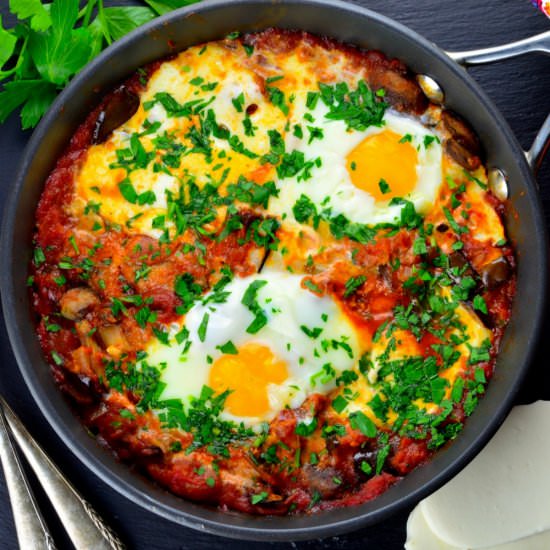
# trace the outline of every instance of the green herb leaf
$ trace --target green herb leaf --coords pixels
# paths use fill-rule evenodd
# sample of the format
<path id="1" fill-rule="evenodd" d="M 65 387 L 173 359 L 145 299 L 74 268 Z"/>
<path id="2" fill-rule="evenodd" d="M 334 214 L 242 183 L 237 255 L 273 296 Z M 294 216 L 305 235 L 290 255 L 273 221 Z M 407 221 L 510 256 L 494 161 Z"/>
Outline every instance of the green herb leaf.
<path id="1" fill-rule="evenodd" d="M 427 253 L 427 247 L 425 239 L 421 237 L 419 237 L 414 241 L 413 246 L 413 252 L 417 255 L 422 255 Z"/>
<path id="2" fill-rule="evenodd" d="M 368 462 L 364 461 L 362 461 L 360 465 L 361 470 L 367 475 L 371 474 L 372 472 L 372 468 Z"/>
<path id="3" fill-rule="evenodd" d="M 210 316 L 208 312 L 207 311 L 204 315 L 197 332 L 199 338 L 201 342 L 205 341 L 208 324 Z"/>
<path id="4" fill-rule="evenodd" d="M 348 402 L 342 395 L 338 395 L 332 402 L 332 406 L 335 411 L 339 414 L 343 412 L 347 406 Z"/>
<path id="5" fill-rule="evenodd" d="M 56 87 L 49 83 L 42 80 L 38 79 L 36 80 L 27 80 L 11 81 L 6 83 L 2 92 L 0 92 L 0 123 L 3 123 L 12 111 L 23 104 L 30 99 L 42 96 L 46 93 L 51 96 L 51 94 L 55 93 Z"/>
<path id="6" fill-rule="evenodd" d="M 270 101 L 274 106 L 278 107 L 285 116 L 288 116 L 289 112 L 289 108 L 286 102 L 285 94 L 277 87 L 267 86 L 266 89 Z"/>
<path id="7" fill-rule="evenodd" d="M 465 170 L 463 170 L 463 174 L 471 181 L 475 182 L 481 189 L 486 190 L 487 190 L 488 186 L 478 178 L 472 175 L 472 174 Z"/>
<path id="8" fill-rule="evenodd" d="M 390 452 L 389 437 L 387 433 L 383 433 L 380 437 L 380 442 L 382 446 L 378 452 L 376 460 L 376 475 L 380 474 L 384 465 L 386 459 L 389 455 Z"/>
<path id="9" fill-rule="evenodd" d="M 369 418 L 361 411 L 355 411 L 349 415 L 350 420 L 350 424 L 353 429 L 358 430 L 367 437 L 372 438 L 376 437 L 377 433 L 377 428 L 373 421 Z"/>
<path id="10" fill-rule="evenodd" d="M 108 35 L 113 40 L 117 40 L 142 25 L 156 17 L 156 12 L 149 8 L 138 6 L 130 6 L 128 7 L 111 7 L 103 9 L 103 21 L 107 28 Z M 101 19 L 96 19 L 93 24 L 99 23 Z"/>
<path id="11" fill-rule="evenodd" d="M 309 423 L 303 422 L 299 422 L 296 426 L 295 433 L 300 436 L 306 437 L 314 433 L 317 427 L 318 423 L 317 418 L 314 417 Z"/>
<path id="12" fill-rule="evenodd" d="M 55 23 L 46 33 L 30 35 L 29 50 L 36 67 L 41 76 L 47 81 L 63 87 L 73 75 L 77 72 L 88 62 L 91 52 L 90 44 L 91 36 L 87 27 L 69 31 L 62 27 L 56 27 Z M 63 18 L 61 13 L 58 19 L 66 24 L 72 17 Z M 57 0 L 57 3 L 68 2 L 76 6 L 72 0 Z M 54 9 L 52 4 L 52 22 Z"/>
<path id="13" fill-rule="evenodd" d="M 268 321 L 267 317 L 263 311 L 259 311 L 254 319 L 251 324 L 247 327 L 246 332 L 250 334 L 256 334 L 262 328 L 266 325 Z"/>
<path id="14" fill-rule="evenodd" d="M 17 37 L 3 28 L 2 18 L 0 15 L 0 70 L 6 62 L 10 59 L 15 49 L 17 41 Z"/>
<path id="15" fill-rule="evenodd" d="M 242 304 L 249 309 L 252 309 L 257 302 L 257 294 L 260 288 L 268 284 L 266 280 L 255 280 L 248 286 L 241 300 Z"/>
<path id="16" fill-rule="evenodd" d="M 229 341 L 224 344 L 216 347 L 224 354 L 236 355 L 238 354 L 238 350 L 234 343 L 231 341 Z"/>
<path id="17" fill-rule="evenodd" d="M 426 149 L 428 148 L 435 142 L 439 143 L 440 141 L 438 137 L 437 136 L 429 135 L 425 135 L 423 141 L 424 146 Z"/>
<path id="18" fill-rule="evenodd" d="M 389 185 L 386 181 L 386 180 L 382 178 L 379 182 L 378 185 L 380 190 L 382 194 L 386 194 L 390 192 L 391 192 L 390 186 Z"/>
<path id="19" fill-rule="evenodd" d="M 201 0 L 144 0 L 158 15 L 162 15 L 174 10 L 178 8 L 193 4 L 198 2 Z"/>
<path id="20" fill-rule="evenodd" d="M 57 94 L 57 90 L 55 86 L 49 83 L 43 83 L 43 84 L 38 91 L 26 99 L 26 102 L 21 111 L 22 128 L 25 129 L 33 128 L 40 120 L 54 100 Z"/>
<path id="21" fill-rule="evenodd" d="M 303 282 L 304 286 L 310 290 L 317 294 L 321 294 L 323 293 L 322 289 L 315 284 L 311 279 L 305 279 Z"/>
<path id="22" fill-rule="evenodd" d="M 345 284 L 345 288 L 344 297 L 347 298 L 352 295 L 364 284 L 367 279 L 365 275 L 358 275 L 360 276 L 350 277 Z"/>
<path id="23" fill-rule="evenodd" d="M 176 307 L 176 312 L 181 315 L 187 313 L 191 308 L 196 300 L 202 295 L 203 289 L 199 284 L 195 282 L 193 276 L 189 273 L 183 273 L 185 274 L 178 275 L 175 280 L 174 288 L 176 295 L 181 299 L 182 305 Z"/>
<path id="24" fill-rule="evenodd" d="M 308 196 L 302 194 L 296 202 L 292 209 L 295 218 L 297 222 L 302 223 L 306 223 L 313 218 L 314 227 L 318 224 L 318 218 L 317 209 L 315 205 Z"/>
<path id="25" fill-rule="evenodd" d="M 268 492 L 263 491 L 263 492 L 251 496 L 251 503 L 254 505 L 264 501 L 268 496 Z"/>
<path id="26" fill-rule="evenodd" d="M 356 90 L 349 90 L 348 86 L 344 83 L 339 83 L 333 86 L 320 83 L 318 84 L 322 100 L 329 109 L 329 112 L 324 117 L 330 120 L 341 120 L 345 122 L 348 129 L 354 129 L 359 131 L 363 131 L 370 126 L 382 126 L 384 113 L 387 107 L 387 104 L 376 99 L 376 95 L 369 89 L 365 81 L 360 80 Z"/>
<path id="27" fill-rule="evenodd" d="M 46 261 L 46 259 L 43 251 L 41 247 L 37 247 L 34 249 L 33 256 L 34 262 L 37 267 L 39 266 Z"/>
<path id="28" fill-rule="evenodd" d="M 40 0 L 10 0 L 9 5 L 11 13 L 17 16 L 21 20 L 29 19 L 31 29 L 35 31 L 45 31 L 50 27 L 52 22 L 49 14 Z"/>
<path id="29" fill-rule="evenodd" d="M 136 204 L 138 200 L 138 195 L 132 183 L 127 179 L 119 182 L 118 186 L 121 193 L 125 200 L 133 204 Z"/>
<path id="30" fill-rule="evenodd" d="M 309 338 L 316 339 L 319 337 L 323 330 L 322 328 L 318 327 L 311 328 L 311 329 L 304 325 L 301 325 L 300 328 Z"/>
<path id="31" fill-rule="evenodd" d="M 487 306 L 485 301 L 483 297 L 480 295 L 476 295 L 473 300 L 472 304 L 474 308 L 475 309 L 485 314 L 489 313 L 488 312 Z"/>

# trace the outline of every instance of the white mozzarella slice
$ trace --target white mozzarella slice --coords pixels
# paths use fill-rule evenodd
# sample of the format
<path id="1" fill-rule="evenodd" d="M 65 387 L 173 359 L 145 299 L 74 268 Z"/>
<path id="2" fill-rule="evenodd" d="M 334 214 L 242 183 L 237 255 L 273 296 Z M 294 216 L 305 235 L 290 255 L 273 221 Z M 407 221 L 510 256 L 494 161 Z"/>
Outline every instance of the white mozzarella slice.
<path id="1" fill-rule="evenodd" d="M 491 547 L 483 550 L 548 550 L 550 547 L 550 531 L 543 531 L 545 532 L 538 533 L 528 537 L 500 545 Z"/>
<path id="2" fill-rule="evenodd" d="M 431 531 L 442 541 L 460 548 L 475 549 L 493 547 L 528 537 L 550 529 L 550 477 L 547 473 L 550 462 L 550 439 L 544 435 L 550 432 L 550 402 L 540 401 L 531 405 L 516 407 L 501 428 L 480 455 L 458 475 L 441 489 L 420 503 L 420 508 Z M 520 545 L 516 548 L 528 548 Z"/>
<path id="3" fill-rule="evenodd" d="M 411 513 L 407 522 L 407 539 L 405 545 L 405 550 L 461 550 L 457 547 L 446 543 L 437 537 L 431 530 L 425 519 L 425 518 L 419 505 Z"/>
<path id="4" fill-rule="evenodd" d="M 451 545 L 443 541 L 434 534 L 431 530 L 419 505 L 411 513 L 408 519 L 407 526 L 407 539 L 405 545 L 405 550 L 469 550 L 469 548 Z M 498 545 L 484 548 L 483 550 L 548 550 L 550 547 L 550 531 L 545 531 L 521 539 Z"/>

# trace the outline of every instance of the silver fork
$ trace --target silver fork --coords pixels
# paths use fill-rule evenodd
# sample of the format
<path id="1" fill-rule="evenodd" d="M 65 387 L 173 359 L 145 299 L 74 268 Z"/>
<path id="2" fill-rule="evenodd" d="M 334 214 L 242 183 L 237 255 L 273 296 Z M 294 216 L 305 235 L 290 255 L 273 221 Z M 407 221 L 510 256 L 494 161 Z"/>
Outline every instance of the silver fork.
<path id="1" fill-rule="evenodd" d="M 93 508 L 76 490 L 53 463 L 26 429 L 4 399 L 0 396 L 0 456 L 10 497 L 19 545 L 22 550 L 29 548 L 40 550 L 55 550 L 55 545 L 37 505 L 14 447 L 14 439 L 27 460 L 45 491 L 71 540 L 77 550 L 124 550 L 125 546 L 114 532 L 102 519 Z"/>

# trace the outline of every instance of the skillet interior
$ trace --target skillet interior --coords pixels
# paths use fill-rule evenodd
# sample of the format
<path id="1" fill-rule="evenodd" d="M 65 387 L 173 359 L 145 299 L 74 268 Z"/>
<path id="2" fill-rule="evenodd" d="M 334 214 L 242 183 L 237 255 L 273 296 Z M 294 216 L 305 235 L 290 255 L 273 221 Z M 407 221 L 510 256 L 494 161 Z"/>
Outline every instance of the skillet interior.
<path id="1" fill-rule="evenodd" d="M 295 540 L 333 535 L 373 523 L 401 507 L 412 503 L 437 488 L 478 452 L 502 422 L 512 403 L 533 351 L 544 303 L 546 260 L 545 232 L 535 185 L 520 148 L 509 128 L 492 104 L 464 71 L 428 42 L 409 30 L 381 16 L 349 4 L 319 0 L 257 1 L 224 0 L 202 3 L 166 16 L 127 37 L 108 50 L 81 73 L 58 99 L 33 136 L 29 144 L 4 217 L 2 252 L 7 268 L 2 273 L 1 286 L 4 312 L 12 345 L 27 384 L 43 412 L 65 442 L 85 464 L 119 491 L 146 508 L 182 524 L 227 536 L 268 540 Z M 486 149 L 488 165 L 503 168 L 509 176 L 513 210 L 508 220 L 508 229 L 519 256 L 518 289 L 514 308 L 494 377 L 485 397 L 457 440 L 439 452 L 428 465 L 413 472 L 403 481 L 375 500 L 360 506 L 307 517 L 264 518 L 224 513 L 182 500 L 162 490 L 117 462 L 90 438 L 57 389 L 45 363 L 34 332 L 26 286 L 34 212 L 45 179 L 75 129 L 102 94 L 141 65 L 170 53 L 170 43 L 176 51 L 196 43 L 219 38 L 234 30 L 249 31 L 260 30 L 269 26 L 303 29 L 316 34 L 326 35 L 367 48 L 380 49 L 388 55 L 402 59 L 414 71 L 430 74 L 443 85 L 446 93 L 446 104 L 467 118 L 479 135 Z"/>

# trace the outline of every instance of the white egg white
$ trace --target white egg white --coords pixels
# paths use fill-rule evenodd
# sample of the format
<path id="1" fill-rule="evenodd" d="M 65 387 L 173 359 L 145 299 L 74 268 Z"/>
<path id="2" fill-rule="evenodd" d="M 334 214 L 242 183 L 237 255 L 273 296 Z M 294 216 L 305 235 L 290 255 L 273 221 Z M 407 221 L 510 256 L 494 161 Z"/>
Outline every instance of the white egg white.
<path id="1" fill-rule="evenodd" d="M 343 214 L 351 221 L 365 224 L 392 223 L 399 220 L 402 205 L 390 205 L 375 200 L 373 196 L 353 184 L 346 164 L 347 155 L 366 138 L 387 130 L 391 130 L 401 136 L 410 135 L 412 144 L 417 152 L 418 163 L 416 167 L 417 183 L 412 193 L 404 198 L 412 202 L 418 212 L 425 213 L 434 203 L 442 178 L 442 148 L 438 140 L 434 140 L 428 148 L 424 144 L 424 137 L 435 135 L 430 130 L 412 118 L 392 110 L 387 110 L 383 119 L 384 123 L 381 127 L 371 126 L 363 131 L 349 130 L 344 121 L 326 119 L 327 108 L 320 100 L 314 110 L 310 111 L 304 106 L 302 112 L 296 105 L 294 118 L 302 123 L 304 114 L 309 113 L 313 116 L 313 122 L 304 124 L 304 137 L 300 139 L 290 132 L 285 136 L 286 151 L 303 151 L 306 160 L 320 159 L 321 165 L 312 169 L 310 179 L 298 182 L 297 177 L 286 179 L 279 184 L 280 190 L 279 197 L 271 200 L 269 208 L 272 213 L 287 217 L 293 216 L 292 207 L 303 193 L 310 198 L 320 211 L 330 207 L 334 215 Z M 323 129 L 323 138 L 310 140 L 307 125 Z"/>
<path id="2" fill-rule="evenodd" d="M 167 364 L 162 370 L 162 380 L 166 384 L 161 399 L 181 399 L 185 402 L 192 396 L 198 396 L 203 385 L 207 385 L 211 364 L 223 355 L 219 348 L 230 340 L 238 349 L 248 343 L 253 342 L 267 346 L 276 358 L 286 363 L 289 375 L 282 384 L 269 384 L 268 392 L 270 408 L 264 417 L 237 417 L 224 410 L 222 418 L 245 423 L 250 426 L 270 420 L 285 406 L 298 407 L 310 393 L 327 393 L 335 387 L 335 376 L 329 377 L 323 376 L 323 365 L 331 364 L 337 374 L 344 370 L 353 369 L 360 356 L 359 340 L 350 321 L 331 298 L 319 296 L 302 287 L 302 277 L 294 274 L 271 272 L 235 279 L 224 288 L 230 294 L 223 304 L 208 303 L 209 293 L 189 311 L 182 322 L 189 332 L 190 348 L 182 354 L 185 344 L 177 344 L 173 337 L 182 327 L 174 325 L 169 347 L 153 340 L 147 347 L 148 363 L 154 365 Z M 268 318 L 268 322 L 257 334 L 250 334 L 245 331 L 255 316 L 241 301 L 245 292 L 251 283 L 259 280 L 267 282 L 257 294 L 258 303 Z M 302 327 L 323 329 L 317 339 L 308 336 Z M 202 342 L 198 331 L 206 314 L 210 317 Z M 345 343 L 343 347 L 333 345 L 333 341 Z"/>

